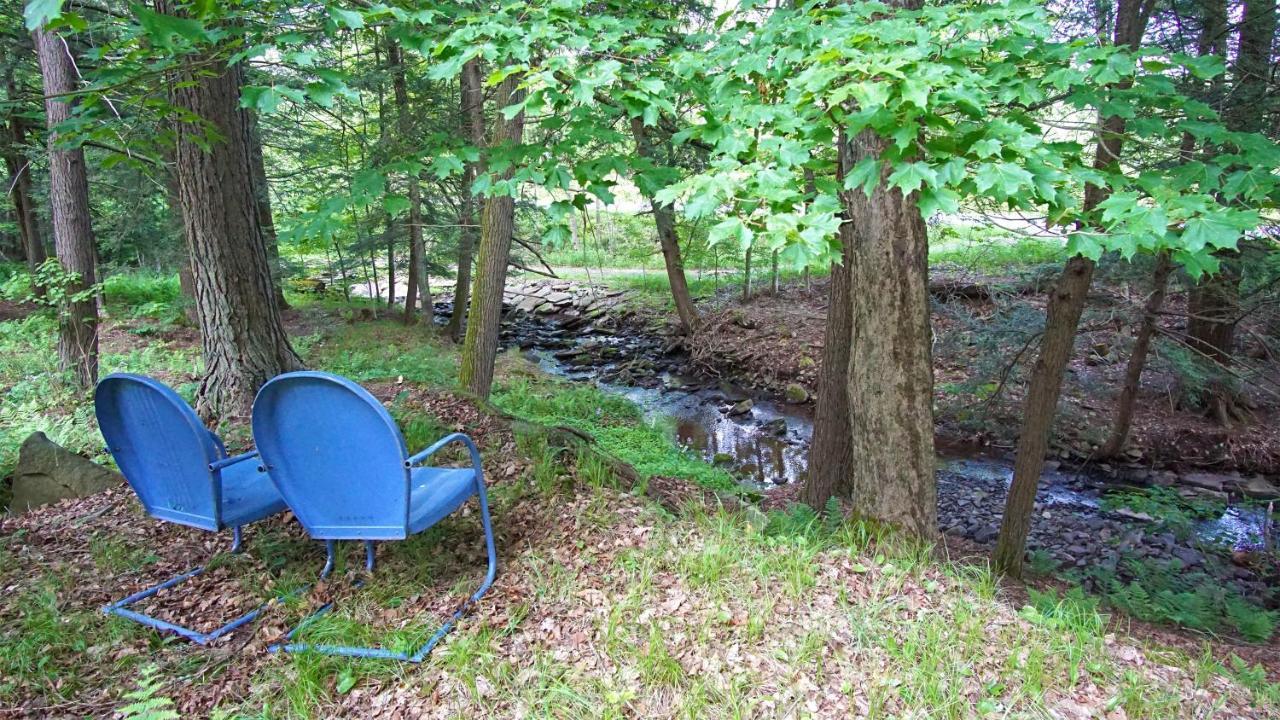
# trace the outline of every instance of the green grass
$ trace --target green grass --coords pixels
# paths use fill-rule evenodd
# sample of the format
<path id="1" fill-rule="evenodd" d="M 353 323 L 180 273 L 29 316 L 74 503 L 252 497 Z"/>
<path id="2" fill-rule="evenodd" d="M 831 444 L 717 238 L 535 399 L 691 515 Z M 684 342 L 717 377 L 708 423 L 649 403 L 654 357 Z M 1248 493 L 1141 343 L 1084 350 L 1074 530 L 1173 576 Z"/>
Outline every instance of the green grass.
<path id="1" fill-rule="evenodd" d="M 949 266 L 967 270 L 1003 275 L 1012 272 L 1031 270 L 1043 265 L 1064 262 L 1067 258 L 1064 244 L 1059 240 L 1019 236 L 990 227 L 942 226 L 931 229 L 929 243 L 929 261 L 931 266 L 940 267 Z"/>
<path id="2" fill-rule="evenodd" d="M 596 388 L 547 378 L 514 377 L 498 383 L 492 396 L 493 403 L 504 411 L 533 422 L 549 426 L 566 425 L 589 434 L 604 451 L 632 465 L 643 478 L 659 475 L 689 478 L 708 488 L 731 490 L 737 485 L 727 472 L 708 463 L 676 445 L 671 428 L 646 422 L 638 406 L 628 400 L 604 392 Z"/>

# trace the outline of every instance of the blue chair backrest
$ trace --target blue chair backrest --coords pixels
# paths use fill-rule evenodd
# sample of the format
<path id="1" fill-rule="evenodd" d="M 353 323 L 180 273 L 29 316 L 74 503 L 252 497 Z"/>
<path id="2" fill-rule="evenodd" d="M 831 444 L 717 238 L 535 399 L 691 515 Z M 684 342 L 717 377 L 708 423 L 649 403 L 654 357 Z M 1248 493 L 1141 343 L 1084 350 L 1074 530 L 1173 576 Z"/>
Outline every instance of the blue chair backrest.
<path id="1" fill-rule="evenodd" d="M 115 461 L 148 512 L 156 518 L 214 531 L 220 529 L 220 489 L 209 464 L 227 456 L 220 440 L 205 428 L 192 408 L 173 390 L 159 381 L 143 376 L 127 374 L 111 374 L 98 383 L 95 395 L 95 410 L 100 430 Z"/>
<path id="2" fill-rule="evenodd" d="M 252 411 L 253 436 L 269 476 L 310 536 L 320 539 L 348 539 L 389 540 L 407 538 L 409 498 L 409 473 L 405 443 L 393 418 L 373 396 L 351 380 L 327 373 L 306 371 L 278 375 L 260 389 Z"/>

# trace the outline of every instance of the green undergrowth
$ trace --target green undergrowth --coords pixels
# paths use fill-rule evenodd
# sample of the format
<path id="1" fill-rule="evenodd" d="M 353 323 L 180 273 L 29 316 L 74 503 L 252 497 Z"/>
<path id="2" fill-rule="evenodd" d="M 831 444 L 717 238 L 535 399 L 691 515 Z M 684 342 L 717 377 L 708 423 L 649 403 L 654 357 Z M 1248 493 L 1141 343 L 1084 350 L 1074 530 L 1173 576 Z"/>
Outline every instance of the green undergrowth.
<path id="1" fill-rule="evenodd" d="M 95 423 L 89 394 L 74 387 L 68 376 L 58 370 L 56 350 L 57 320 L 49 313 L 37 312 L 25 318 L 0 323 L 0 478 L 9 475 L 16 463 L 19 445 L 31 432 L 42 431 L 55 442 L 99 460 L 105 459 Z M 138 343 L 122 351 L 105 351 L 100 357 L 100 376 L 115 372 L 151 374 L 164 373 L 182 377 L 198 375 L 202 364 L 198 348 L 181 347 L 140 339 Z M 190 396 L 196 386 L 192 383 L 174 383 L 179 392 Z"/>
<path id="2" fill-rule="evenodd" d="M 1032 270 L 1039 266 L 1063 262 L 1068 258 L 1064 243 L 1058 239 L 1022 236 L 988 227 L 977 227 L 944 225 L 931 230 L 929 244 L 929 261 L 931 266 L 955 268 L 1001 275 L 1014 271 Z"/>
<path id="3" fill-rule="evenodd" d="M 546 426 L 568 426 L 591 436 L 603 451 L 632 465 L 643 478 L 659 475 L 689 478 L 708 488 L 731 491 L 737 486 L 729 474 L 676 445 L 671 429 L 661 424 L 649 424 L 638 407 L 630 401 L 604 392 L 594 387 L 543 377 L 519 376 L 503 380 L 496 386 L 492 400 L 502 410 L 526 420 Z"/>

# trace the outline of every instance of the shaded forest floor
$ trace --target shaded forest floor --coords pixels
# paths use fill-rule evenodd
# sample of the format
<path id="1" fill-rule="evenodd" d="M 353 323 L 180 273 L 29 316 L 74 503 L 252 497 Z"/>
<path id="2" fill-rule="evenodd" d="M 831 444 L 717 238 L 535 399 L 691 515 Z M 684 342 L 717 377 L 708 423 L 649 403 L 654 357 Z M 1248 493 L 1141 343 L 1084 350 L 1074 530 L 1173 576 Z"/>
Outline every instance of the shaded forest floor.
<path id="1" fill-rule="evenodd" d="M 106 716 L 125 705 L 144 668 L 155 666 L 155 696 L 171 698 L 185 715 L 232 717 L 776 717 L 1042 715 L 1069 717 L 1271 716 L 1280 700 L 1272 652 L 1159 632 L 1106 617 L 1084 596 L 999 586 L 981 562 L 961 562 L 962 548 L 929 550 L 852 521 L 820 521 L 807 511 L 771 512 L 722 505 L 688 482 L 662 476 L 638 483 L 619 480 L 601 456 L 448 391 L 456 367 L 456 352 L 394 322 L 351 322 L 331 310 L 306 308 L 288 313 L 297 344 L 309 364 L 355 376 L 387 403 L 415 447 L 454 427 L 475 434 L 484 449 L 502 568 L 496 587 L 423 666 L 268 653 L 265 646 L 317 603 L 337 597 L 341 611 L 311 629 L 312 637 L 407 646 L 422 640 L 484 574 L 482 537 L 472 506 L 413 541 L 382 545 L 378 571 L 363 591 L 350 590 L 350 575 L 307 592 L 324 555 L 286 516 L 250 527 L 245 555 L 223 555 L 227 538 L 153 522 L 125 489 L 0 520 L 0 716 Z M 270 608 L 253 632 L 240 632 L 205 650 L 98 612 L 108 600 L 156 582 L 218 554 L 189 595 L 163 595 L 145 608 L 168 618 L 224 618 L 266 599 L 298 590 L 296 598 Z M 103 368 L 152 372 L 186 392 L 199 373 L 193 334 L 179 323 L 123 316 L 107 321 Z M 569 401 L 612 413 L 606 400 L 544 377 L 518 357 L 504 356 L 499 369 L 498 407 L 540 417 L 572 412 Z M 28 342 L 28 352 L 2 366 L 7 397 L 28 407 L 43 380 L 31 371 L 52 360 L 51 330 L 35 320 L 0 322 L 7 350 Z M 72 445 L 79 435 L 85 400 L 48 386 L 42 423 Z M 242 427 L 223 428 L 233 446 L 248 443 Z M 601 438 L 638 420 L 631 416 L 601 429 Z M 641 434 L 626 436 L 625 446 L 644 447 Z M 359 565 L 350 547 L 343 570 Z"/>

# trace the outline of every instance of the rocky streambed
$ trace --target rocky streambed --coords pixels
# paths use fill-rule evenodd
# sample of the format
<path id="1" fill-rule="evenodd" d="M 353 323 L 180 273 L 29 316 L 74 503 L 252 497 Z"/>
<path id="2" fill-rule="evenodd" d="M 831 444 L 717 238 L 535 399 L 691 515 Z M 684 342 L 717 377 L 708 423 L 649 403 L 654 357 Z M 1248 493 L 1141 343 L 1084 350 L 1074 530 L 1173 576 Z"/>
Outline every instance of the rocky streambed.
<path id="1" fill-rule="evenodd" d="M 671 423 L 680 444 L 732 472 L 747 490 L 764 494 L 804 480 L 813 428 L 811 405 L 800 393 L 788 398 L 759 395 L 725 380 L 695 373 L 678 340 L 626 313 L 626 296 L 561 284 L 546 290 L 523 285 L 511 299 L 502 333 L 503 346 L 523 349 L 547 371 L 574 381 L 590 382 L 634 401 L 653 419 Z M 1125 582 L 1154 565 L 1183 576 L 1227 584 L 1251 602 L 1276 608 L 1274 568 L 1248 561 L 1280 538 L 1265 506 L 1250 497 L 1275 490 L 1264 478 L 1199 472 L 1182 474 L 1148 469 L 1094 466 L 1072 471 L 1051 460 L 1040 484 L 1028 547 L 1035 565 L 1082 577 L 1087 582 Z M 938 458 L 939 525 L 945 533 L 989 545 L 997 535 L 1012 470 L 1011 458 L 970 454 Z M 1183 523 L 1171 524 L 1132 491 L 1152 485 L 1169 488 L 1162 496 L 1196 509 Z M 445 302 L 437 307 L 445 316 L 450 309 Z"/>

